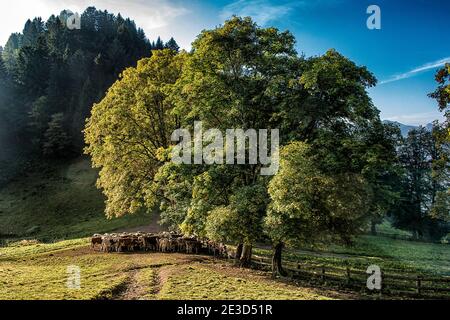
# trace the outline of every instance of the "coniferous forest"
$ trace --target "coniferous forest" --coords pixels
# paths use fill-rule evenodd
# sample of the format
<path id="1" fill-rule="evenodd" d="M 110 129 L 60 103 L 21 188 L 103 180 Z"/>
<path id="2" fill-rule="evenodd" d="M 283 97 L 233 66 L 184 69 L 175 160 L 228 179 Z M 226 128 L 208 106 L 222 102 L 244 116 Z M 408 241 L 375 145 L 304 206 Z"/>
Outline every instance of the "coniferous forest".
<path id="1" fill-rule="evenodd" d="M 165 44 L 159 37 L 151 42 L 142 29 L 138 28 L 132 20 L 90 7 L 81 16 L 83 27 L 79 30 L 69 30 L 63 22 L 67 20 L 67 14 L 64 10 L 60 15 L 53 15 L 47 21 L 37 18 L 27 21 L 21 33 L 12 33 L 5 47 L 1 49 L 0 76 L 2 80 L 0 86 L 1 126 L 0 139 L 4 152 L 0 156 L 0 183 L 5 183 L 7 179 L 18 174 L 26 161 L 44 158 L 63 158 L 79 156 L 82 152 L 84 145 L 82 131 L 93 104 L 100 101 L 109 87 L 118 79 L 119 75 L 125 68 L 136 65 L 137 61 L 145 57 L 150 57 L 152 50 L 159 50 L 167 47 L 178 51 L 178 46 L 173 38 Z"/>

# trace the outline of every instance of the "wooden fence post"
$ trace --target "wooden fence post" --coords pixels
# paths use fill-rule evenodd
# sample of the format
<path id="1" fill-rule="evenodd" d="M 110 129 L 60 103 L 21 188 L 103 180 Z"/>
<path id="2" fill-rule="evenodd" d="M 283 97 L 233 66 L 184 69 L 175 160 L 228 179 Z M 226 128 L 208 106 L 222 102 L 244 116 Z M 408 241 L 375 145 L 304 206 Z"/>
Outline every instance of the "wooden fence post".
<path id="1" fill-rule="evenodd" d="M 351 272 L 349 264 L 348 266 L 347 264 L 346 269 L 347 283 L 350 284 L 351 280 Z"/>
<path id="2" fill-rule="evenodd" d="M 417 277 L 416 286 L 416 290 L 418 295 L 422 294 L 421 293 L 421 286 L 422 278 L 419 274 Z"/>
<path id="3" fill-rule="evenodd" d="M 384 288 L 385 290 L 385 285 L 384 280 L 385 282 L 385 276 L 383 271 L 381 271 L 380 276 L 380 291 L 379 289 L 380 296 L 381 298 Z"/>

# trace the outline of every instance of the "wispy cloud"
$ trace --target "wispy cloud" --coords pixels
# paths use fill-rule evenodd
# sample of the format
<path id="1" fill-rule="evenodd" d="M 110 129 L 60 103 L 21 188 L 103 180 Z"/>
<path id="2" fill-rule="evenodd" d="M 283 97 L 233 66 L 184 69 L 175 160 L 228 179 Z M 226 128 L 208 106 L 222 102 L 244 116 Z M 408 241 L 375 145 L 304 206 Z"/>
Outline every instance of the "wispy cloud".
<path id="1" fill-rule="evenodd" d="M 0 45 L 4 45 L 12 32 L 21 32 L 26 20 L 38 16 L 46 19 L 52 14 L 58 14 L 64 9 L 69 9 L 75 12 L 81 13 L 89 6 L 95 6 L 97 9 L 106 10 L 115 14 L 120 13 L 124 16 L 133 19 L 139 27 L 143 28 L 150 36 L 161 33 L 162 29 L 173 24 L 175 20 L 181 16 L 188 15 L 191 11 L 188 6 L 180 0 L 77 0 L 15 0 L 13 1 L 0 1 L 0 19 L 2 28 L 0 28 Z"/>
<path id="2" fill-rule="evenodd" d="M 238 0 L 224 7 L 221 12 L 220 17 L 223 20 L 230 18 L 232 15 L 245 16 L 251 16 L 258 24 L 263 26 L 267 24 L 268 22 L 278 20 L 291 13 L 294 8 L 305 3 L 302 1 L 294 1 L 283 3 L 273 3 L 267 0 Z"/>
<path id="3" fill-rule="evenodd" d="M 400 74 L 395 75 L 390 78 L 380 82 L 380 85 L 397 81 L 405 79 L 410 78 L 422 72 L 428 71 L 429 70 L 438 68 L 443 66 L 447 63 L 450 63 L 450 57 L 448 57 L 432 62 L 431 62 L 415 68 L 407 72 Z"/>
<path id="4" fill-rule="evenodd" d="M 89 6 L 94 6 L 100 9 L 106 9 L 114 13 L 119 13 L 136 21 L 137 25 L 138 25 L 146 30 L 150 30 L 164 27 L 171 23 L 177 17 L 185 15 L 191 11 L 175 0 L 129 0 L 125 1 L 121 0 L 64 0 L 65 5 L 69 4 L 80 7 L 82 10 Z M 54 3 L 56 0 L 39 0 L 41 1 L 50 3 Z"/>

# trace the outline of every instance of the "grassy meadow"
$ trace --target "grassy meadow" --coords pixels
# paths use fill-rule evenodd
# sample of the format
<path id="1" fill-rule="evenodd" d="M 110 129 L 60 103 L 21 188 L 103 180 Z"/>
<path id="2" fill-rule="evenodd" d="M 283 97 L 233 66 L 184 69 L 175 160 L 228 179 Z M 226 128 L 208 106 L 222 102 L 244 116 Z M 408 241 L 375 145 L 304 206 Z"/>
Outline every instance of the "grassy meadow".
<path id="1" fill-rule="evenodd" d="M 208 257 L 173 254 L 100 254 L 89 249 L 87 237 L 93 234 L 140 227 L 155 223 L 156 217 L 144 213 L 107 221 L 104 215 L 104 198 L 95 186 L 97 172 L 91 168 L 88 160 L 80 159 L 67 165 L 59 165 L 53 170 L 42 170 L 14 182 L 0 190 L 0 234 L 4 243 L 0 250 L 0 299 L 232 299 L 339 299 L 369 297 L 360 292 L 350 292 L 342 288 L 325 288 L 314 283 L 273 280 L 268 272 L 234 268 L 228 261 L 217 261 Z M 319 248 L 286 249 L 283 256 L 285 260 L 307 265 L 342 267 L 348 266 L 363 270 L 373 263 L 390 273 L 450 276 L 450 250 L 448 245 L 409 241 L 379 236 L 366 235 L 358 238 L 351 247 L 335 245 Z M 81 267 L 81 290 L 67 290 L 67 268 L 70 264 Z M 379 232 L 406 236 L 410 235 L 392 227 L 387 221 L 378 227 Z M 271 250 L 266 245 L 253 249 L 256 255 L 270 256 Z"/>
<path id="2" fill-rule="evenodd" d="M 138 254 L 107 254 L 95 252 L 89 248 L 87 239 L 58 242 L 54 244 L 31 244 L 0 249 L 0 300 L 48 300 L 61 299 L 68 300 L 91 299 L 144 300 L 167 299 L 302 299 L 308 300 L 342 298 L 350 296 L 329 290 L 319 290 L 273 280 L 265 273 L 249 270 L 237 270 L 226 261 L 219 261 L 209 257 L 177 254 L 144 253 Z M 81 289 L 67 289 L 67 267 L 72 265 L 80 267 L 81 273 Z"/>
<path id="3" fill-rule="evenodd" d="M 450 277 L 450 253 L 449 246 L 445 244 L 424 243 L 393 239 L 377 236 L 362 236 L 356 239 L 353 247 L 334 246 L 313 250 L 309 248 L 305 249 L 295 249 L 289 248 L 284 252 L 283 257 L 284 261 L 298 264 L 306 269 L 313 267 L 328 267 L 342 269 L 342 273 L 345 273 L 345 268 L 349 267 L 354 270 L 365 271 L 371 265 L 377 265 L 387 274 L 399 276 L 409 276 L 414 277 L 420 275 L 426 277 Z M 256 255 L 269 258 L 271 255 L 271 249 L 264 247 L 262 248 L 256 248 L 254 252 Z"/>

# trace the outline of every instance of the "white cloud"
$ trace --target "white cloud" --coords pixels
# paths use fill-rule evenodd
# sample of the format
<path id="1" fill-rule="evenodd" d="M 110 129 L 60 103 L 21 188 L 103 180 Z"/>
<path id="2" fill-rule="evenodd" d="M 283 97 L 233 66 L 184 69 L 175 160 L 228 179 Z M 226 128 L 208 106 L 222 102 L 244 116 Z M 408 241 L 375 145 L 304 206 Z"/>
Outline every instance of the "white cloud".
<path id="1" fill-rule="evenodd" d="M 220 16 L 222 20 L 229 19 L 232 15 L 245 16 L 249 16 L 253 18 L 258 24 L 263 26 L 272 21 L 277 20 L 289 14 L 295 7 L 304 3 L 301 1 L 292 2 L 281 4 L 273 4 L 267 0 L 238 0 L 224 7 L 221 12 Z"/>
<path id="2" fill-rule="evenodd" d="M 0 1 L 0 45 L 4 45 L 12 32 L 21 32 L 26 20 L 39 16 L 45 20 L 52 14 L 59 14 L 62 10 L 69 9 L 74 12 L 83 12 L 88 6 L 94 6 L 100 10 L 107 10 L 112 13 L 116 14 L 121 13 L 124 17 L 128 17 L 134 20 L 138 26 L 144 29 L 151 37 L 156 35 L 151 30 L 164 28 L 173 22 L 175 18 L 189 14 L 190 10 L 185 6 L 174 0 L 72 0 L 66 0 L 62 1 L 58 0 L 16 0 L 12 1 Z"/>
<path id="3" fill-rule="evenodd" d="M 410 78 L 422 72 L 438 68 L 443 66 L 447 63 L 450 63 L 450 57 L 448 57 L 432 62 L 428 63 L 413 69 L 407 72 L 400 74 L 395 75 L 388 79 L 380 82 L 380 85 L 397 81 L 405 79 Z"/>
<path id="4" fill-rule="evenodd" d="M 191 11 L 184 6 L 178 5 L 171 1 L 165 0 L 126 0 L 128 1 L 120 0 L 86 0 L 85 3 L 86 3 L 85 7 L 90 4 L 100 9 L 106 9 L 115 13 L 120 13 L 124 16 L 129 17 L 135 21 L 137 25 L 146 30 L 151 30 L 164 27 L 171 23 L 176 18 L 187 14 Z M 70 0 L 76 2 L 80 0 Z"/>

